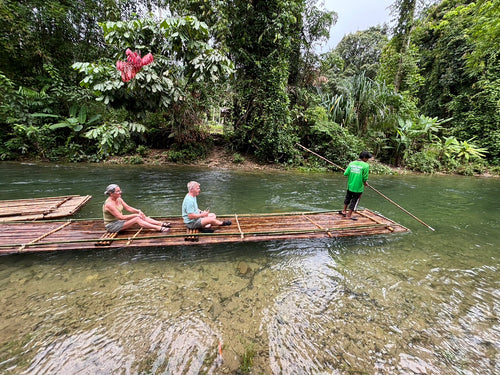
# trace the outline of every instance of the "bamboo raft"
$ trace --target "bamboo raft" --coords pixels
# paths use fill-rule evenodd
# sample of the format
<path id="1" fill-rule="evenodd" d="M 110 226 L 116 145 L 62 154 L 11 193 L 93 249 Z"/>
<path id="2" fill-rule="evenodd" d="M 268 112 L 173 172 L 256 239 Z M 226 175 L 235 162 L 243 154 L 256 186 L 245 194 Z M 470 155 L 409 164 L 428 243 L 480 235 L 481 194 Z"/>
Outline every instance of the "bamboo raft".
<path id="1" fill-rule="evenodd" d="M 337 212 L 307 212 L 272 214 L 230 215 L 218 217 L 223 220 L 232 220 L 232 226 L 215 227 L 215 233 L 201 233 L 197 231 L 187 231 L 181 217 L 165 218 L 159 220 L 171 222 L 171 230 L 165 233 L 139 228 L 132 228 L 117 234 L 106 232 L 102 220 L 84 220 L 21 222 L 0 223 L 0 254 L 7 254 L 52 251 L 130 248 L 161 247 L 198 244 L 208 244 L 296 239 L 329 238 L 397 233 L 409 231 L 405 227 L 370 210 L 364 209 L 355 213 L 356 221 L 346 219 Z"/>
<path id="2" fill-rule="evenodd" d="M 85 196 L 73 195 L 65 196 L 41 198 L 10 200 L 6 200 L 0 201 L 0 222 L 39 220 L 43 220 L 52 219 L 70 216 L 76 212 L 92 198 L 90 195 Z"/>

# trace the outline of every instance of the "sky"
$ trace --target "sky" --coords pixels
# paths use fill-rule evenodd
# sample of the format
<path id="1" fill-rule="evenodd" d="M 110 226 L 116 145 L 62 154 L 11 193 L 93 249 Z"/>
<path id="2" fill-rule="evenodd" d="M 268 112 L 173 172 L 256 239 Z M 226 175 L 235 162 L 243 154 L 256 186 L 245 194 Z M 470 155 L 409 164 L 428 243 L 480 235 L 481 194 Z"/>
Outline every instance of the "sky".
<path id="1" fill-rule="evenodd" d="M 344 35 L 367 29 L 372 26 L 376 26 L 385 22 L 390 23 L 391 17 L 389 8 L 395 0 L 324 0 L 325 8 L 330 11 L 335 11 L 338 15 L 338 21 L 330 30 L 330 40 L 321 48 L 321 52 L 326 52 L 336 47 Z"/>

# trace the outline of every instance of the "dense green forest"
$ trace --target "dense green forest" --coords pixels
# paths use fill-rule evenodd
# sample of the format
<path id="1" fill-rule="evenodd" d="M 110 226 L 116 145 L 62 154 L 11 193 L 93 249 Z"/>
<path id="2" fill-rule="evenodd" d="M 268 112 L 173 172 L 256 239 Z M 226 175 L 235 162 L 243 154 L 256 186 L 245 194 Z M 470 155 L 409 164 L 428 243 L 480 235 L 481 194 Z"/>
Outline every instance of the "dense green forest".
<path id="1" fill-rule="evenodd" d="M 500 1 L 486 0 L 469 1 L 451 0 L 433 1 L 395 0 L 392 6 L 393 22 L 345 36 L 334 50 L 321 54 L 317 52 L 337 20 L 337 14 L 313 0 L 82 0 L 4 0 L 0 2 L 0 160 L 32 159 L 99 162 L 113 155 L 130 155 L 128 160 L 139 163 L 150 149 L 161 149 L 169 162 L 183 162 L 203 158 L 216 140 L 223 143 L 236 162 L 249 154 L 262 162 L 301 166 L 307 157 L 296 146 L 297 141 L 339 164 L 346 164 L 364 149 L 372 151 L 380 162 L 417 171 L 470 174 L 500 171 L 500 40 Z"/>

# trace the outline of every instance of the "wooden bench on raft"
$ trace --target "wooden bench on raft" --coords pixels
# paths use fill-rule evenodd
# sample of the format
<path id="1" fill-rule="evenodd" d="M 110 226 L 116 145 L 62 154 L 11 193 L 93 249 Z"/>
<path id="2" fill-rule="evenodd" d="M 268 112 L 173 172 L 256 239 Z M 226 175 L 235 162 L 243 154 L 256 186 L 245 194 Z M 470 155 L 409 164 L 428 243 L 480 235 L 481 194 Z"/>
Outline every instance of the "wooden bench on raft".
<path id="1" fill-rule="evenodd" d="M 200 230 L 198 229 L 191 229 L 187 228 L 186 233 L 185 241 L 198 242 L 199 240 L 199 236 L 196 234 L 200 233 Z"/>
<path id="2" fill-rule="evenodd" d="M 97 246 L 110 246 L 112 241 L 110 240 L 114 238 L 118 235 L 118 232 L 105 232 L 100 238 L 94 245 Z"/>
<path id="3" fill-rule="evenodd" d="M 118 232 L 105 232 L 101 237 L 94 245 L 97 246 L 110 246 L 113 241 L 111 240 L 114 239 L 118 234 Z M 141 226 L 135 233 L 132 237 L 127 237 L 128 241 L 126 242 L 126 246 L 129 246 L 134 239 L 139 235 L 143 228 Z"/>

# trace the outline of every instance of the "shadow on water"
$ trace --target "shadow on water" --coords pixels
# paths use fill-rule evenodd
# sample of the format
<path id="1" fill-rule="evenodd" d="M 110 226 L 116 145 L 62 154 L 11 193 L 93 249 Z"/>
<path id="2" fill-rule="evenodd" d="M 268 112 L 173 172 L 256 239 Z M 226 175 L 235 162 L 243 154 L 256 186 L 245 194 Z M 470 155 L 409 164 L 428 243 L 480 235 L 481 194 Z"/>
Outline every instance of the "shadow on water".
<path id="1" fill-rule="evenodd" d="M 373 176 L 372 184 L 438 230 L 431 232 L 370 192 L 363 195 L 362 204 L 413 229 L 404 235 L 187 246 L 135 250 L 125 249 L 0 256 L 0 371 L 9 374 L 110 374 L 187 374 L 252 373 L 297 374 L 414 374 L 493 374 L 500 373 L 498 259 L 500 216 L 498 180 L 412 176 L 384 177 Z M 79 213 L 80 217 L 99 217 L 103 199 L 102 190 L 108 182 L 120 183 L 126 201 L 154 215 L 176 215 L 190 179 L 203 183 L 200 204 L 221 213 L 284 212 L 306 210 L 338 209 L 343 199 L 345 184 L 343 176 L 332 174 L 304 174 L 288 172 L 241 172 L 187 168 L 72 166 L 35 166 L 0 163 L 3 179 L 0 189 L 1 199 L 68 194 L 92 194 L 95 198 Z"/>

